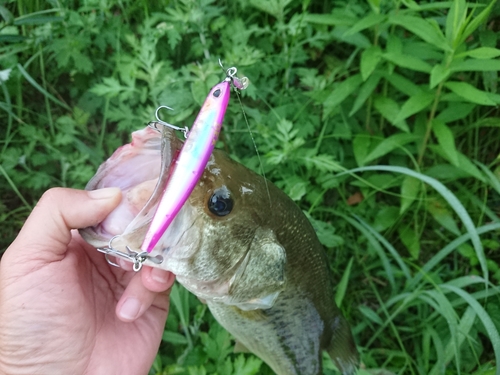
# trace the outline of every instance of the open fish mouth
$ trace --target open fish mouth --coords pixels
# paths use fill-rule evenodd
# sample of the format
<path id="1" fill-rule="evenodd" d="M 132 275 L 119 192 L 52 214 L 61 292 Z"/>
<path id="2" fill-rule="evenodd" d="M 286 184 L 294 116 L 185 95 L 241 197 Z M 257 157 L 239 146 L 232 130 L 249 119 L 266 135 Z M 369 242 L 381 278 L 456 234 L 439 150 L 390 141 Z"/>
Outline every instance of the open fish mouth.
<path id="1" fill-rule="evenodd" d="M 86 186 L 86 190 L 94 190 L 109 187 L 119 187 L 122 192 L 122 202 L 97 226 L 86 228 L 80 231 L 83 238 L 94 246 L 99 247 L 107 246 L 112 238 L 119 236 L 124 244 L 135 250 L 139 248 L 162 196 L 166 186 L 171 168 L 182 146 L 182 142 L 176 136 L 173 130 L 165 126 L 155 127 L 150 126 L 132 133 L 132 142 L 117 149 L 109 159 L 99 167 L 98 171 Z"/>

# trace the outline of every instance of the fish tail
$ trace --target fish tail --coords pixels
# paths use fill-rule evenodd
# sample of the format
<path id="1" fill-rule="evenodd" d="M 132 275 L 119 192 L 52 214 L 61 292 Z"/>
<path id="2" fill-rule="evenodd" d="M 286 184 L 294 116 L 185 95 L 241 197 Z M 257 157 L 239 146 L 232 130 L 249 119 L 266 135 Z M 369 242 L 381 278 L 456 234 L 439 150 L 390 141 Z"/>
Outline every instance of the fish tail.
<path id="1" fill-rule="evenodd" d="M 329 345 L 326 349 L 327 352 L 335 363 L 337 367 L 343 375 L 354 375 L 359 365 L 359 358 L 357 349 L 347 321 L 343 317 L 338 317 L 334 324 L 332 338 Z"/>

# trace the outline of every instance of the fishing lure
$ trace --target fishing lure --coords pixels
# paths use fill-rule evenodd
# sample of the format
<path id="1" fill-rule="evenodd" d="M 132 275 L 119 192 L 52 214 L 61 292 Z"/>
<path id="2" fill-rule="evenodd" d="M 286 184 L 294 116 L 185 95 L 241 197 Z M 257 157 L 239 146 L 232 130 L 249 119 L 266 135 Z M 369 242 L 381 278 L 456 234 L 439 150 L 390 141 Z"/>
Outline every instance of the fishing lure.
<path id="1" fill-rule="evenodd" d="M 187 138 L 176 160 L 172 165 L 169 177 L 164 192 L 142 244 L 141 251 L 150 253 L 153 249 L 190 195 L 203 172 L 219 136 L 230 96 L 231 84 L 241 90 L 248 86 L 248 79 L 244 77 L 240 79 L 236 77 L 237 68 L 231 67 L 226 72 L 226 78 L 211 89 L 191 129 L 187 134 Z M 172 126 L 160 120 L 159 123 L 168 126 Z"/>

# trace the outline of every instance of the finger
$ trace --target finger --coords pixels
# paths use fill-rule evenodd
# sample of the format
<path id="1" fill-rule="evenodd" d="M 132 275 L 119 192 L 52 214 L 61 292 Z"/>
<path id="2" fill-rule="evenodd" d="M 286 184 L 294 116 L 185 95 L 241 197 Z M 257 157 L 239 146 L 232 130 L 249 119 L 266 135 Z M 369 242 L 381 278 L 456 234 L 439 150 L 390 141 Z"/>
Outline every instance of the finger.
<path id="1" fill-rule="evenodd" d="M 122 269 L 125 271 L 133 271 L 133 269 L 134 263 L 118 257 L 114 257 L 114 258 L 116 262 L 120 267 Z"/>
<path id="2" fill-rule="evenodd" d="M 162 319 L 166 319 L 168 308 L 168 292 L 158 293 L 148 290 L 143 284 L 141 278 L 141 274 L 139 273 L 132 278 L 120 299 L 116 307 L 116 314 L 119 319 L 125 322 L 131 322 L 137 319 L 146 312 L 154 302 L 156 307 L 158 307 L 162 312 Z"/>
<path id="3" fill-rule="evenodd" d="M 109 188 L 92 191 L 87 191 L 63 188 L 54 188 L 45 192 L 24 225 L 17 238 L 8 250 L 15 248 L 16 256 L 31 255 L 36 251 L 36 258 L 42 258 L 48 261 L 52 261 L 58 258 L 66 252 L 67 246 L 71 239 L 71 229 L 82 228 L 98 224 L 117 206 L 121 199 L 121 191 L 117 188 Z"/>
<path id="4" fill-rule="evenodd" d="M 162 292 L 167 290 L 171 288 L 175 280 L 175 275 L 168 271 L 157 268 L 149 267 L 144 267 L 141 271 L 141 276 L 143 285 L 149 290 L 155 292 Z"/>

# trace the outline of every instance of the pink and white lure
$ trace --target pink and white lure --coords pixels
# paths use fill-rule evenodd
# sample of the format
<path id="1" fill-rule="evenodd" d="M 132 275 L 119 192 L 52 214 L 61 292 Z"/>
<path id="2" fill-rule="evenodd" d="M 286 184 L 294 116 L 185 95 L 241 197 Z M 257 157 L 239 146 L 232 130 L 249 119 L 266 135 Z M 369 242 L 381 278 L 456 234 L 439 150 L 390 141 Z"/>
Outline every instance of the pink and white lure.
<path id="1" fill-rule="evenodd" d="M 225 79 L 211 89 L 198 115 L 176 160 L 172 166 L 166 187 L 141 247 L 141 250 L 150 253 L 187 200 L 200 178 L 206 166 L 218 138 L 230 96 L 231 82 L 237 89 L 245 89 L 249 83 L 246 77 L 241 79 L 235 77 L 236 71 L 234 67 L 227 70 Z"/>

